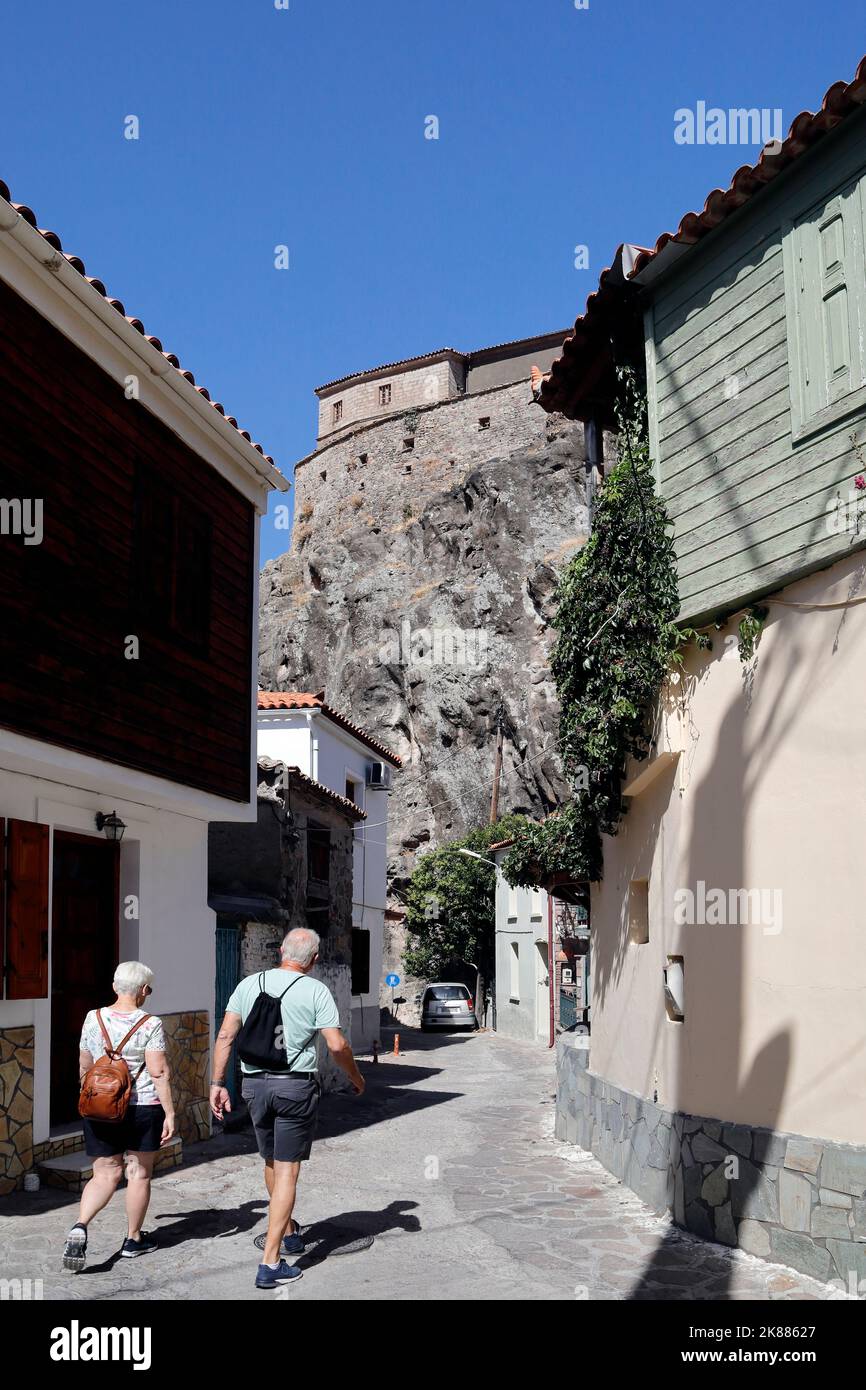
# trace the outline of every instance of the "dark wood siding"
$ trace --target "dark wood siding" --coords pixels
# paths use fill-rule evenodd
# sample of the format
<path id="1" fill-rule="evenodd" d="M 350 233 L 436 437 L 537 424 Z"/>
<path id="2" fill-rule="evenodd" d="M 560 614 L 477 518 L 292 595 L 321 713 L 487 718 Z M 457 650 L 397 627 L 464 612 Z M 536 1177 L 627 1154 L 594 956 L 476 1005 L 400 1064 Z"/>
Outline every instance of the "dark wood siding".
<path id="1" fill-rule="evenodd" d="M 10 820 L 8 846 L 8 902 L 6 944 L 7 998 L 12 999 L 46 998 L 48 991 L 48 913 L 49 891 L 49 827 L 43 824 Z"/>
<path id="2" fill-rule="evenodd" d="M 252 629 L 254 593 L 254 509 L 247 500 L 39 314 L 0 281 L 0 499 L 43 499 L 43 541 L 27 546 L 22 536 L 0 535 L 0 726 L 239 801 L 249 796 Z M 130 636 L 139 639 L 139 659 L 127 659 Z"/>

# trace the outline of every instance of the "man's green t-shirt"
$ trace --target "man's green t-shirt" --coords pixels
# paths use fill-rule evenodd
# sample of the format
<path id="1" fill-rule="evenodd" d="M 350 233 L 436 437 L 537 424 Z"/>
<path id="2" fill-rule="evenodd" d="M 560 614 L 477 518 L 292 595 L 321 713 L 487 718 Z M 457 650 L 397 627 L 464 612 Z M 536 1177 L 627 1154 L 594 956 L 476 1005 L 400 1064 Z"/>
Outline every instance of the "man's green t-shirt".
<path id="1" fill-rule="evenodd" d="M 293 1061 L 291 1071 L 317 1071 L 317 1037 L 304 1047 L 316 1029 L 340 1027 L 337 1005 L 329 989 L 320 981 L 293 970 L 274 968 L 248 976 L 238 984 L 228 1001 L 225 1011 L 240 1014 L 244 1023 L 262 989 L 276 998 L 288 989 L 282 1000 L 281 1007 L 287 1062 Z M 256 1074 L 260 1069 L 242 1062 L 243 1074 Z"/>

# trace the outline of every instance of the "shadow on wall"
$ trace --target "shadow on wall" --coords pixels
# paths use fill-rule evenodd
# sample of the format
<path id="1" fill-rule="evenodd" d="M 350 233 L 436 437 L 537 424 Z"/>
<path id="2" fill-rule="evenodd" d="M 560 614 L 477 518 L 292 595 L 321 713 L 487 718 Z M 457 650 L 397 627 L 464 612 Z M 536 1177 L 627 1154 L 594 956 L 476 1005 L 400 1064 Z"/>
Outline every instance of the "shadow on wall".
<path id="1" fill-rule="evenodd" d="M 705 925 L 682 925 L 680 941 L 685 962 L 686 1017 L 683 1023 L 667 1024 L 682 1029 L 670 1105 L 676 1110 L 776 1129 L 787 1086 L 793 1045 L 789 1031 L 780 1031 L 764 1043 L 744 1073 L 745 985 L 754 960 L 746 934 L 763 931 L 759 924 Z M 742 691 L 733 698 L 722 721 L 710 767 L 689 795 L 692 817 L 689 844 L 673 886 L 695 888 L 698 881 L 725 889 L 768 886 L 750 880 L 762 867 L 749 862 L 746 845 L 755 794 L 796 717 L 816 689 L 816 674 L 789 636 L 773 651 L 759 645 L 756 657 L 740 670 Z M 740 1222 L 749 1219 L 779 1222 L 777 1198 L 747 1137 L 738 1142 L 734 1132 L 720 1126 L 715 1146 L 704 1123 L 701 1140 L 683 1133 L 674 1144 L 674 1220 L 699 1235 L 730 1246 L 738 1244 Z M 645 1297 L 669 1263 L 674 1236 L 662 1241 L 630 1296 Z M 759 696 L 774 661 L 785 662 L 786 677 L 780 695 L 761 710 Z M 716 664 L 739 658 L 714 652 L 708 659 L 707 674 L 723 680 Z M 784 930 L 771 939 L 778 952 L 788 948 Z M 730 1280 L 730 1268 L 715 1296 L 725 1298 Z"/>

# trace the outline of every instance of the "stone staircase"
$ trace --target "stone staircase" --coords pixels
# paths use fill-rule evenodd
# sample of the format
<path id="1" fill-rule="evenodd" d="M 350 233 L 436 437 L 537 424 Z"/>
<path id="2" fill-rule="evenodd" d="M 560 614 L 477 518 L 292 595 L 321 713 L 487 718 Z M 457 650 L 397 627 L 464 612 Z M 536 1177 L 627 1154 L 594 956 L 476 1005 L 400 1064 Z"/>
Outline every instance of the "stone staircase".
<path id="1" fill-rule="evenodd" d="M 76 1193 L 80 1192 L 92 1175 L 92 1160 L 83 1150 L 43 1160 L 37 1166 L 37 1171 L 43 1185 Z M 179 1166 L 182 1162 L 183 1146 L 181 1136 L 176 1136 L 158 1153 L 154 1167 L 155 1175 L 169 1168 Z"/>

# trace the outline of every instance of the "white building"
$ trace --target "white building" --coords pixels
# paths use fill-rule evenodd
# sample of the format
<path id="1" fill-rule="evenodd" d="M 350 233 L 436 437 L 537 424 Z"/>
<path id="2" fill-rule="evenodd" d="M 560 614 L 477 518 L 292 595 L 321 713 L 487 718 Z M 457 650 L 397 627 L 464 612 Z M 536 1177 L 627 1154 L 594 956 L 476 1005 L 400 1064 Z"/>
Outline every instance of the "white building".
<path id="1" fill-rule="evenodd" d="M 379 993 L 382 982 L 383 935 L 387 888 L 388 789 L 392 770 L 401 767 L 400 759 L 374 738 L 324 702 L 324 693 L 258 692 L 258 754 L 295 767 L 335 793 L 348 798 L 366 812 L 366 821 L 355 828 L 352 921 L 352 1047 L 359 1051 L 368 1050 L 379 1035 Z"/>
<path id="2" fill-rule="evenodd" d="M 75 1188 L 85 1168 L 78 1103 L 78 1040 L 86 1011 L 110 1003 L 117 960 L 140 958 L 155 971 L 152 1009 L 166 1024 L 180 1136 L 195 1141 L 210 1132 L 207 1096 L 214 993 L 214 915 L 207 905 L 208 823 L 255 819 L 254 716 L 256 615 L 250 598 L 258 568 L 258 525 L 270 489 L 287 487 L 271 461 L 139 323 L 70 257 L 0 182 L 0 320 L 4 324 L 0 382 L 0 785 L 0 938 L 3 956 L 0 1026 L 0 1195 L 20 1186 L 26 1173 L 41 1165 L 44 1179 Z"/>

